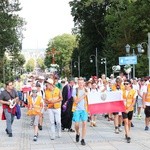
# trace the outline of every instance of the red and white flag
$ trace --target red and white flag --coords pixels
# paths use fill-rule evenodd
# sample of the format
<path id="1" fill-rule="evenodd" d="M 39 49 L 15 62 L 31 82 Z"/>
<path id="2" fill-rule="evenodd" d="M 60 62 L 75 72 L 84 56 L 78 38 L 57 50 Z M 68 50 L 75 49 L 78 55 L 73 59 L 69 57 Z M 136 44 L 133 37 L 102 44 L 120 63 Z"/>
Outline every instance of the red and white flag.
<path id="1" fill-rule="evenodd" d="M 124 102 L 123 100 L 121 91 L 101 92 L 103 93 L 99 92 L 92 92 L 92 91 L 88 93 L 88 107 L 90 114 L 97 114 L 106 113 L 119 112 L 123 112 L 125 111 L 125 107 Z"/>

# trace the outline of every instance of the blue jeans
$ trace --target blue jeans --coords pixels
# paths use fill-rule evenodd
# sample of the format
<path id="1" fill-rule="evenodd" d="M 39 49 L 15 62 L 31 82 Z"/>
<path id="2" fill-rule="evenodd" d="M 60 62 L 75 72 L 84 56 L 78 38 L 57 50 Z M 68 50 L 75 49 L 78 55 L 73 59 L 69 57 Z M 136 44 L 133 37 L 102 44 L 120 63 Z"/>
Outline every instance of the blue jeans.
<path id="1" fill-rule="evenodd" d="M 15 115 L 12 114 L 8 112 L 8 109 L 6 109 L 8 108 L 4 109 L 4 113 L 6 118 L 6 128 L 8 131 L 8 133 L 12 133 L 12 126 L 14 119 Z"/>

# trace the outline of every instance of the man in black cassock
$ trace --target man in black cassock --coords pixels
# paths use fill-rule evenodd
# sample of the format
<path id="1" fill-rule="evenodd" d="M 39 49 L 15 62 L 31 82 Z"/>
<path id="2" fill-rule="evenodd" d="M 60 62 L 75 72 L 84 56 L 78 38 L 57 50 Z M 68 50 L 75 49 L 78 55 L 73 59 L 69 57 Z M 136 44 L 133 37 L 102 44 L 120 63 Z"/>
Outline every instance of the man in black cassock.
<path id="1" fill-rule="evenodd" d="M 73 79 L 71 79 L 68 84 L 63 87 L 62 93 L 63 101 L 62 99 L 61 112 L 61 122 L 62 130 L 67 129 L 68 129 L 69 132 L 73 132 L 75 131 L 71 128 L 72 124 L 72 118 L 73 114 L 72 111 L 73 99 L 72 94 L 74 82 Z"/>

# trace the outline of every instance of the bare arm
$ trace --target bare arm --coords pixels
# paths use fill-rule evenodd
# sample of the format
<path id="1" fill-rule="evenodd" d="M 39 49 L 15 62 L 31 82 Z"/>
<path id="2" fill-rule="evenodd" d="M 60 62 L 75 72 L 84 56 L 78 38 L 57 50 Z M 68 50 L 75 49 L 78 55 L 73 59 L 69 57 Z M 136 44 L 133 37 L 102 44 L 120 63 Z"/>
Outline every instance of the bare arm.
<path id="1" fill-rule="evenodd" d="M 8 101 L 0 100 L 0 103 L 3 104 L 10 105 L 10 102 Z"/>
<path id="2" fill-rule="evenodd" d="M 46 99 L 43 101 L 47 104 L 51 104 L 56 103 L 62 101 L 62 95 L 60 90 L 59 95 L 57 98 Z"/>
<path id="3" fill-rule="evenodd" d="M 59 97 L 51 100 L 51 103 L 57 103 L 61 101 L 62 101 L 62 95 L 60 90 L 59 95 Z"/>
<path id="4" fill-rule="evenodd" d="M 142 98 L 143 108 L 145 108 L 145 103 L 146 93 L 144 91 Z"/>
<path id="5" fill-rule="evenodd" d="M 84 94 L 80 97 L 74 97 L 74 101 L 75 103 L 79 103 L 81 100 L 85 98 L 86 94 Z"/>
<path id="6" fill-rule="evenodd" d="M 136 98 L 134 98 L 131 105 L 128 107 L 126 111 L 127 111 L 127 114 L 132 107 L 133 109 L 134 104 L 135 106 Z"/>

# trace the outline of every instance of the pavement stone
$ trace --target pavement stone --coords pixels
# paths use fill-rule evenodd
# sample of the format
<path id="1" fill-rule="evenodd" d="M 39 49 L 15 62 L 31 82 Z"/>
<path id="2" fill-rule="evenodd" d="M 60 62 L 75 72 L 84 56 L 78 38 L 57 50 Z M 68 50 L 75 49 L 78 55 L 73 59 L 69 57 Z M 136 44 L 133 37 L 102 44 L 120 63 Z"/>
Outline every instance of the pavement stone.
<path id="1" fill-rule="evenodd" d="M 149 150 L 150 148 L 150 131 L 144 131 L 144 113 L 141 120 L 136 119 L 138 118 L 133 118 L 133 122 L 135 126 L 135 127 L 131 128 L 131 143 L 126 143 L 125 137 L 124 136 L 124 132 L 120 132 L 119 134 L 115 134 L 114 132 L 114 128 L 113 121 L 107 121 L 102 115 L 98 115 L 97 127 L 90 127 L 88 122 L 87 127 L 87 134 L 85 139 L 86 143 L 86 146 L 82 146 L 79 141 L 77 144 L 75 141 L 75 133 L 67 132 L 62 132 L 62 136 L 61 138 L 57 138 L 54 140 L 50 140 L 50 135 L 51 135 L 50 131 L 49 120 L 47 112 L 44 113 L 43 131 L 39 131 L 39 137 L 37 142 L 33 142 L 33 127 L 30 126 L 30 119 L 31 118 L 26 115 L 27 109 L 25 108 L 21 108 L 22 112 L 22 116 L 20 120 L 15 119 L 13 126 L 13 136 L 12 138 L 8 137 L 5 131 L 6 126 L 6 122 L 1 120 L 0 123 L 0 135 L 1 139 L 0 146 L 0 150 Z M 0 114 L 1 116 L 2 109 L 0 105 Z"/>

